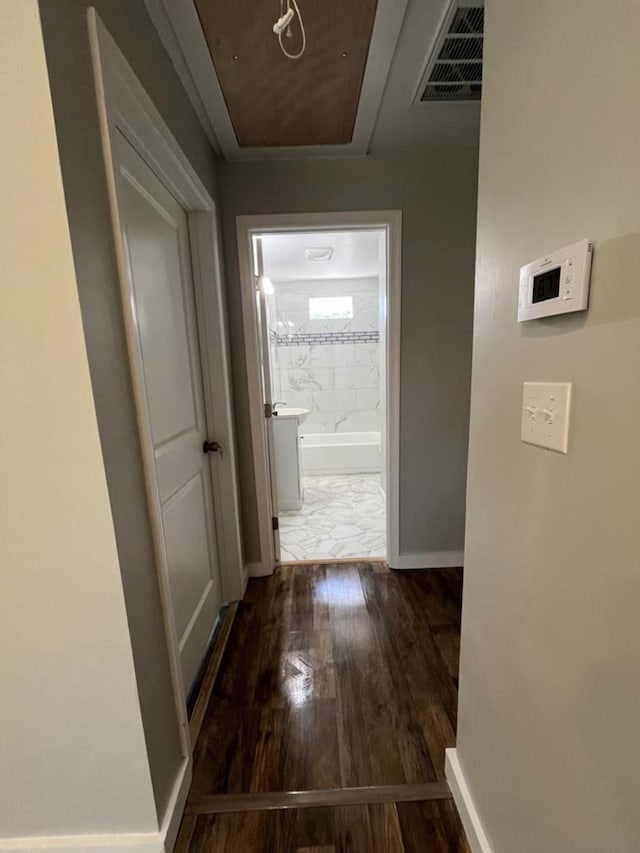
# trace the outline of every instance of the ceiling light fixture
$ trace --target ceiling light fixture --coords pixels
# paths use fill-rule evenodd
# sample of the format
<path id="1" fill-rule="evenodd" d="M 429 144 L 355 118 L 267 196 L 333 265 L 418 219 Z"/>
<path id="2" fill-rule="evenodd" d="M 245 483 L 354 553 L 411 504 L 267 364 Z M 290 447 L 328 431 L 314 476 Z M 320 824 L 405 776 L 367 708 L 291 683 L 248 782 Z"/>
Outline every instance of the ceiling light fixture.
<path id="1" fill-rule="evenodd" d="M 330 246 L 326 247 L 305 248 L 305 254 L 308 261 L 316 262 L 327 261 L 331 260 L 334 251 L 333 247 Z"/>
<path id="2" fill-rule="evenodd" d="M 301 58 L 305 51 L 306 47 L 306 34 L 301 14 L 296 0 L 284 0 L 280 0 L 280 16 L 273 26 L 273 32 L 278 36 L 278 40 L 283 53 L 288 58 L 294 60 Z M 301 33 L 302 41 L 301 47 L 298 53 L 292 53 L 287 50 L 283 42 L 283 32 L 288 39 L 292 38 L 291 21 L 297 16 Z M 286 11 L 285 8 L 285 1 L 286 1 Z"/>

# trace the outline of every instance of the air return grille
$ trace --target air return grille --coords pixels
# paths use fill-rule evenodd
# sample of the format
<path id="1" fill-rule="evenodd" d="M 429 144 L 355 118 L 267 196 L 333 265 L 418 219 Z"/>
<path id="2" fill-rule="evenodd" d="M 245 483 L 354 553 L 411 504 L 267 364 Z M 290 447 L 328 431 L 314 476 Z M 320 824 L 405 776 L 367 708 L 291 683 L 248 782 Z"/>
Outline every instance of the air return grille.
<path id="1" fill-rule="evenodd" d="M 483 4 L 478 0 L 473 5 L 469 5 L 469 0 L 454 0 L 447 12 L 427 65 L 416 100 L 425 101 L 463 101 L 480 100 L 482 91 L 482 73 L 484 14 Z"/>

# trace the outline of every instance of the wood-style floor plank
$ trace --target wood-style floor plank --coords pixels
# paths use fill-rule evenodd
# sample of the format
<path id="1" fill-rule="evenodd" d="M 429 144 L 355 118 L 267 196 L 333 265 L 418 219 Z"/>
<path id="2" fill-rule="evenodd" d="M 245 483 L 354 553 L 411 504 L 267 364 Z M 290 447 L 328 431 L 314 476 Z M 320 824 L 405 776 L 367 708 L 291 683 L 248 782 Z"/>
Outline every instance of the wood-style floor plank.
<path id="1" fill-rule="evenodd" d="M 197 743 L 206 711 L 211 697 L 212 691 L 220 669 L 225 648 L 232 630 L 234 620 L 237 612 L 238 602 L 231 602 L 226 609 L 209 658 L 203 677 L 202 682 L 197 690 L 197 697 L 189 721 L 189 730 L 192 745 Z"/>
<path id="2" fill-rule="evenodd" d="M 410 626 L 393 619 L 397 602 L 395 578 L 386 583 L 373 578 L 365 565 L 361 570 L 361 579 L 370 616 L 377 626 L 377 635 L 379 648 L 378 659 L 397 662 L 395 666 L 387 666 L 384 671 L 390 682 L 389 694 L 394 714 L 387 734 L 394 738 L 398 757 L 403 767 L 403 781 L 410 784 L 437 780 L 437 774 L 421 728 L 421 709 L 415 702 L 410 687 L 408 664 L 413 656 L 417 641 L 415 637 L 408 633 Z M 400 640 L 406 641 L 406 647 L 400 648 Z M 398 610 L 398 620 L 403 615 Z M 399 637 L 397 629 L 402 633 Z"/>
<path id="3" fill-rule="evenodd" d="M 197 819 L 197 815 L 184 815 L 182 819 L 178 834 L 174 848 L 174 853 L 190 853 L 192 841 L 196 826 Z"/>
<path id="4" fill-rule="evenodd" d="M 319 851 L 323 853 L 469 853 L 461 823 L 450 800 L 406 803 L 388 803 L 308 809 L 202 815 L 197 818 L 189 853 L 297 853 Z"/>
<path id="5" fill-rule="evenodd" d="M 441 801 L 398 803 L 396 807 L 399 819 L 404 846 L 404 853 L 470 853 L 467 841 L 461 826 L 459 817 L 452 801 Z"/>
<path id="6" fill-rule="evenodd" d="M 405 848 L 400 823 L 395 803 L 383 803 L 380 808 L 369 808 L 369 815 L 373 838 L 376 839 L 381 848 L 389 853 L 404 853 Z"/>
<path id="7" fill-rule="evenodd" d="M 194 782 L 191 798 L 216 795 L 435 782 L 444 780 L 444 749 L 452 745 L 456 722 L 459 631 L 462 581 L 461 570 L 382 571 L 380 564 L 357 563 L 336 565 L 282 566 L 270 577 L 251 580 L 244 600 L 240 603 L 202 724 L 194 761 Z M 305 842 L 308 848 L 336 845 L 330 844 Z"/>

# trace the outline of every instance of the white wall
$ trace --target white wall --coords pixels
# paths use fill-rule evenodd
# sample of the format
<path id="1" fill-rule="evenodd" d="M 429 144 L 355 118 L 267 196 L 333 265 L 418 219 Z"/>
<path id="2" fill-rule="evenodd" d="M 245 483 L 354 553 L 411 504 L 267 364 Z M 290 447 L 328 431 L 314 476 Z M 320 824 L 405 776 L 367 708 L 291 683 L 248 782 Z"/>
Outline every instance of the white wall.
<path id="1" fill-rule="evenodd" d="M 0 541 L 3 578 L 0 600 L 0 846 L 12 850 L 11 838 L 154 830 L 157 826 L 117 555 L 83 337 L 41 33 L 36 0 L 5 0 L 0 38 L 0 179 L 3 201 L 3 219 L 0 234 L 3 285 L 0 318 Z"/>
<path id="2" fill-rule="evenodd" d="M 488 0 L 481 138 L 474 349 L 458 744 L 462 766 L 495 853 L 635 853 L 639 848 L 640 739 L 637 732 L 640 703 L 640 540 L 637 533 L 640 504 L 640 112 L 638 108 L 640 12 L 637 0 L 538 0 L 532 3 Z M 585 236 L 597 242 L 589 314 L 519 325 L 516 321 L 518 268 L 521 264 Z M 562 456 L 519 442 L 522 383 L 526 380 L 567 380 L 575 383 L 569 456 Z"/>

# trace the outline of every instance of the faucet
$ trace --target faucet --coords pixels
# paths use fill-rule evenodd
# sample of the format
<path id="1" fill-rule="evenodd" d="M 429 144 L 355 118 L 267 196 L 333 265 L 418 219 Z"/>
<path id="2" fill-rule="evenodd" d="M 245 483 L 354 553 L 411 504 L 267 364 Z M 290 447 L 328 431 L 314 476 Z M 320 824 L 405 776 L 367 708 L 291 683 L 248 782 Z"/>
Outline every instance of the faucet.
<path id="1" fill-rule="evenodd" d="M 287 403 L 284 401 L 275 401 L 272 406 L 273 411 L 275 411 L 276 410 L 278 406 L 282 406 L 286 407 Z"/>

